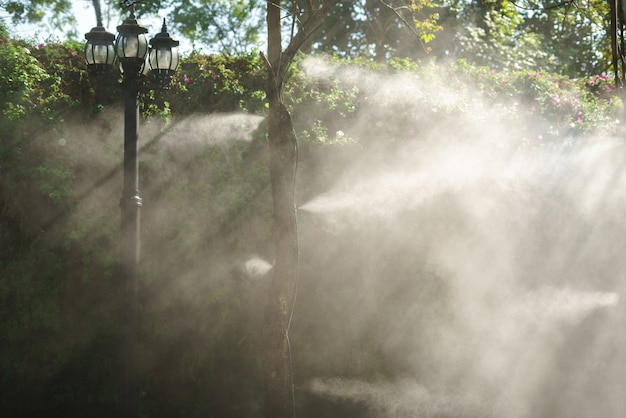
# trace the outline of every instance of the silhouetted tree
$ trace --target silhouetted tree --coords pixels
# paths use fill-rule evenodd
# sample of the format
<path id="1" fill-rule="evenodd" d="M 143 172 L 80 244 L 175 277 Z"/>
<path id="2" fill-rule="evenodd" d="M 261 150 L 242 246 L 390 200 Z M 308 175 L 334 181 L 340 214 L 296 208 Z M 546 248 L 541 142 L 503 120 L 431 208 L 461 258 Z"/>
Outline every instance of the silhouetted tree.
<path id="1" fill-rule="evenodd" d="M 296 54 L 309 37 L 319 26 L 326 13 L 337 4 L 338 0 L 305 1 L 302 9 L 294 8 L 294 2 L 275 0 L 267 0 L 268 52 L 265 62 L 268 70 L 266 91 L 269 102 L 268 136 L 270 147 L 270 174 L 273 198 L 275 250 L 275 264 L 266 316 L 267 327 L 264 358 L 265 368 L 265 416 L 269 418 L 294 417 L 293 390 L 288 332 L 295 297 L 298 269 L 298 238 L 295 193 L 295 185 L 297 161 L 297 141 L 291 117 L 283 101 L 283 88 L 288 76 L 288 69 Z M 282 18 L 288 4 L 292 6 L 291 12 L 294 30 L 288 45 L 283 51 L 282 42 Z"/>

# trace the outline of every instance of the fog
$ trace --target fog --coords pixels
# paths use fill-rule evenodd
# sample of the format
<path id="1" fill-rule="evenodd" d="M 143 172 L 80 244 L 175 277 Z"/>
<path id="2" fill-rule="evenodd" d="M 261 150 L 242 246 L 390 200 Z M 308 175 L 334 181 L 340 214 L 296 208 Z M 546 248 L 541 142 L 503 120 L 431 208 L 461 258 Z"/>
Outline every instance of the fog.
<path id="1" fill-rule="evenodd" d="M 342 400 L 366 406 L 364 414 L 374 417 L 619 417 L 626 406 L 620 395 L 625 386 L 623 317 L 624 263 L 625 148 L 622 140 L 606 133 L 542 143 L 540 136 L 530 136 L 538 121 L 511 117 L 511 112 L 466 88 L 446 87 L 445 70 L 440 84 L 400 75 L 383 76 L 352 68 L 347 70 L 317 60 L 303 64 L 309 76 L 323 80 L 332 78 L 354 82 L 373 103 L 342 129 L 362 143 L 331 187 L 299 205 L 303 259 L 311 268 L 303 271 L 293 326 L 296 367 L 299 349 L 307 353 L 301 362 L 313 361 L 306 347 L 309 341 L 325 337 L 327 345 L 318 347 L 317 357 L 334 365 L 317 367 L 319 375 L 303 383 L 303 390 L 323 398 Z M 412 109 L 417 121 L 414 135 L 406 131 L 401 141 L 367 134 L 378 120 L 395 127 L 407 122 L 394 120 L 393 110 L 401 107 Z M 437 108 L 454 106 L 461 110 L 443 118 L 437 115 Z M 374 363 L 387 373 L 375 378 L 365 370 Z M 331 361 L 336 355 L 354 363 L 352 368 Z"/>

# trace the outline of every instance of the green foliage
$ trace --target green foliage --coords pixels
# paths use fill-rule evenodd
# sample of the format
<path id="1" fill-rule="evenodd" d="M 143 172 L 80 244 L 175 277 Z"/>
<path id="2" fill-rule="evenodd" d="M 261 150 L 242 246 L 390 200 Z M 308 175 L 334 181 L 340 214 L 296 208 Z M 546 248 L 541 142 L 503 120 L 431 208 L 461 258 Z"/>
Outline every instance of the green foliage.
<path id="1" fill-rule="evenodd" d="M 514 70 L 542 66 L 547 66 L 555 62 L 555 58 L 549 53 L 536 33 L 525 28 L 523 16 L 513 3 L 508 1 L 491 1 L 473 5 L 474 9 L 466 10 L 462 12 L 475 16 L 470 24 L 459 33 L 456 39 L 460 48 L 457 57 L 466 59 L 479 66 L 490 66 L 494 68 Z"/>
<path id="2" fill-rule="evenodd" d="M 443 30 L 443 26 L 439 25 L 439 13 L 433 10 L 438 6 L 431 0 L 412 0 L 408 8 L 413 15 L 413 22 L 421 40 L 426 44 L 434 40 L 436 36 L 436 32 Z"/>
<path id="3" fill-rule="evenodd" d="M 426 0 L 393 0 L 382 3 L 377 0 L 369 0 L 361 2 L 340 1 L 323 22 L 320 30 L 311 35 L 311 50 L 320 53 L 330 52 L 345 57 L 366 57 L 381 62 L 386 61 L 388 57 L 417 56 L 429 50 L 424 46 L 436 38 L 436 33 L 443 29 L 439 22 L 439 15 L 435 2 Z"/>
<path id="4" fill-rule="evenodd" d="M 0 42 L 4 43 L 9 42 L 10 39 L 7 27 L 3 20 L 0 20 Z"/>
<path id="5" fill-rule="evenodd" d="M 62 78 L 57 74 L 51 74 L 33 54 L 33 49 L 23 44 L 5 42 L 0 47 L 0 94 L 2 98 L 0 105 L 2 112 L 0 119 L 0 167 L 3 179 L 1 203 L 4 211 L 10 217 L 2 222 L 2 226 L 8 228 L 8 223 L 17 222 L 16 227 L 22 224 L 12 218 L 18 215 L 29 200 L 39 203 L 44 202 L 43 207 L 56 206 L 63 206 L 72 194 L 72 183 L 73 175 L 64 164 L 48 158 L 39 151 L 33 151 L 34 139 L 42 130 L 55 129 L 62 121 L 61 114 L 72 105 L 72 101 L 63 90 Z M 24 190 L 23 183 L 32 185 Z"/>
<path id="6" fill-rule="evenodd" d="M 502 108 L 521 118 L 532 115 L 542 121 L 535 128 L 541 127 L 541 131 L 536 132 L 536 136 L 546 141 L 559 141 L 593 131 L 615 132 L 619 127 L 619 115 L 624 106 L 611 77 L 602 75 L 580 78 L 571 78 L 558 74 L 550 73 L 542 69 L 504 72 L 495 71 L 486 67 L 474 67 L 462 62 L 457 68 L 460 73 L 476 81 L 482 93 L 496 100 Z"/>
<path id="7" fill-rule="evenodd" d="M 330 80 L 326 82 L 320 82 L 304 78 L 300 81 L 291 83 L 287 86 L 285 93 L 288 98 L 287 105 L 293 115 L 294 125 L 302 140 L 308 142 L 321 145 L 348 144 L 354 141 L 342 130 L 347 120 L 354 118 L 357 108 L 358 90 L 356 86 L 343 86 L 339 80 Z"/>
<path id="8" fill-rule="evenodd" d="M 4 116 L 9 122 L 22 120 L 29 114 L 35 113 L 39 116 L 49 121 L 53 121 L 56 115 L 50 110 L 55 107 L 57 102 L 67 98 L 60 90 L 61 80 L 48 74 L 37 59 L 32 53 L 30 49 L 23 45 L 18 45 L 8 42 L 0 45 L 0 70 L 2 74 L 0 78 L 0 88 L 3 94 L 0 110 Z"/>
<path id="9" fill-rule="evenodd" d="M 259 57 L 255 54 L 232 57 L 221 55 L 203 55 L 195 53 L 183 60 L 170 88 L 161 97 L 168 105 L 172 112 L 181 113 L 187 113 L 195 111 L 214 112 L 230 112 L 238 110 L 245 110 L 255 114 L 263 109 L 265 101 L 263 92 L 265 75 L 263 71 Z M 156 103 L 154 93 L 149 98 L 148 103 Z"/>
<path id="10" fill-rule="evenodd" d="M 611 51 L 608 33 L 608 3 L 600 0 L 566 2 L 559 5 L 527 0 L 516 2 L 505 0 L 472 1 L 446 0 L 373 0 L 353 1 L 341 0 L 325 17 L 319 30 L 311 35 L 303 47 L 304 52 L 329 53 L 352 58 L 363 57 L 381 62 L 393 57 L 400 58 L 443 60 L 465 59 L 476 65 L 484 65 L 499 69 L 517 70 L 541 67 L 551 71 L 558 71 L 573 77 L 601 74 L 611 70 Z M 190 42 L 193 50 L 232 55 L 251 53 L 262 47 L 265 28 L 264 13 L 266 5 L 263 1 L 227 0 L 212 1 L 206 0 L 149 0 L 136 3 L 138 15 L 146 17 L 168 10 L 168 24 Z M 71 2 L 64 0 L 39 1 L 2 1 L 0 5 L 14 21 L 45 21 L 76 39 L 75 17 L 71 15 Z M 286 2 L 283 10 L 285 38 L 289 36 L 291 29 L 291 7 L 298 7 L 299 2 Z M 119 12 L 120 2 L 104 2 Z"/>
<path id="11" fill-rule="evenodd" d="M 63 89 L 65 80 L 60 76 L 59 69 L 48 71 L 44 66 L 42 49 L 46 46 L 40 46 L 37 51 L 41 53 L 38 60 L 34 55 L 32 50 L 25 45 L 7 42 L 0 45 L 0 89 L 2 96 L 0 107 L 2 114 L 0 121 L 2 128 L 0 135 L 0 164 L 10 164 L 23 159 L 28 162 L 25 167 L 16 171 L 21 178 L 30 178 L 36 181 L 41 192 L 57 200 L 70 194 L 68 184 L 72 175 L 57 167 L 47 166 L 43 160 L 40 166 L 32 167 L 27 164 L 34 162 L 23 153 L 29 146 L 32 138 L 39 130 L 53 128 L 62 122 L 61 114 L 72 105 L 72 101 Z M 12 184 L 19 180 L 12 180 L 7 183 Z"/>
<path id="12" fill-rule="evenodd" d="M 68 370 L 68 362 L 80 345 L 90 343 L 91 336 L 72 338 L 63 329 L 77 330 L 76 325 L 84 326 L 88 322 L 94 331 L 93 338 L 98 335 L 101 318 L 76 312 L 84 301 L 93 302 L 95 295 L 87 280 L 80 282 L 73 269 L 76 253 L 81 244 L 63 232 L 67 219 L 64 214 L 73 207 L 76 194 L 76 174 L 72 157 L 57 151 L 65 142 L 57 136 L 64 122 L 63 116 L 78 103 L 69 96 L 78 88 L 69 84 L 80 79 L 84 70 L 78 68 L 76 45 L 41 44 L 34 46 L 8 40 L 0 45 L 0 89 L 2 112 L 0 119 L 0 179 L 0 237 L 2 276 L 0 280 L 0 332 L 4 341 L 1 384 L 4 394 L 0 408 L 9 416 L 22 416 L 57 413 L 57 406 L 74 401 L 78 409 L 83 401 L 78 393 L 92 387 L 91 383 L 111 389 L 111 380 L 105 380 L 79 383 L 78 368 L 64 380 L 53 383 Z M 110 259 L 99 259 L 84 266 L 83 277 L 94 277 L 98 268 L 110 263 Z M 37 399 L 30 404 L 24 401 L 24 393 L 37 393 L 45 405 L 37 406 Z M 95 243 L 87 241 L 84 250 L 102 253 L 94 248 Z M 110 353 L 106 353 L 93 364 L 95 371 Z M 74 291 L 77 298 L 82 286 L 84 300 L 74 299 L 69 295 Z M 103 364 L 100 372 L 106 374 L 109 369 Z M 69 397 L 70 384 L 73 388 Z"/>
<path id="13" fill-rule="evenodd" d="M 13 24 L 24 23 L 40 23 L 44 21 L 52 28 L 65 32 L 76 24 L 76 19 L 71 13 L 72 2 L 69 0 L 24 0 L 18 1 L 4 0 L 0 2 L 0 9 L 9 15 Z M 72 29 L 68 30 L 71 34 Z"/>
<path id="14" fill-rule="evenodd" d="M 451 1 L 441 9 L 440 23 L 444 29 L 431 45 L 435 58 L 443 58 L 443 53 L 456 59 L 463 58 L 476 65 L 486 65 L 497 69 L 520 70 L 541 67 L 550 71 L 557 71 L 572 76 L 592 75 L 606 71 L 610 62 L 610 49 L 606 35 L 608 26 L 608 6 L 606 2 L 594 1 L 583 6 L 577 2 L 564 4 L 559 7 L 549 7 L 533 1 L 513 2 L 505 1 L 465 2 Z"/>
<path id="15" fill-rule="evenodd" d="M 326 57 L 311 66 L 330 66 L 338 75 L 345 71 L 347 66 L 366 69 L 380 74 L 381 78 L 392 74 L 417 80 L 432 80 L 427 82 L 436 91 L 439 84 L 443 83 L 442 89 L 464 91 L 470 86 L 477 88 L 478 100 L 483 96 L 493 100 L 503 113 L 516 120 L 536 119 L 532 134 L 546 141 L 559 141 L 593 131 L 616 132 L 619 128 L 619 115 L 623 107 L 622 103 L 611 77 L 600 75 L 584 78 L 571 78 L 541 70 L 497 71 L 490 67 L 474 66 L 464 60 L 449 66 L 431 65 L 421 65 L 409 59 L 392 59 L 388 66 L 376 66 L 368 62 L 342 61 L 332 57 Z M 402 103 L 389 103 L 379 109 L 367 99 L 367 91 L 361 91 L 358 79 L 352 84 L 330 74 L 328 79 L 321 81 L 304 78 L 289 85 L 286 92 L 296 128 L 302 140 L 320 144 L 346 144 L 363 142 L 347 128 L 358 121 L 360 107 L 367 106 L 371 116 L 364 123 L 370 125 L 367 130 L 371 136 L 393 140 L 405 139 L 419 132 L 421 123 L 431 123 L 416 114 L 415 103 L 409 107 Z M 463 101 L 447 103 L 435 93 L 424 97 L 423 107 L 436 109 L 436 113 L 431 115 L 434 121 L 471 111 L 472 105 Z M 383 123 L 391 118 L 395 120 L 393 124 Z"/>
<path id="16" fill-rule="evenodd" d="M 219 0 L 167 1 L 160 0 L 158 1 L 145 1 L 138 4 L 138 11 L 143 15 L 149 14 L 155 10 L 172 10 L 168 20 L 184 37 L 191 41 L 193 47 L 219 53 L 237 55 L 252 52 L 261 46 L 261 36 L 264 31 L 264 2 L 256 0 Z"/>

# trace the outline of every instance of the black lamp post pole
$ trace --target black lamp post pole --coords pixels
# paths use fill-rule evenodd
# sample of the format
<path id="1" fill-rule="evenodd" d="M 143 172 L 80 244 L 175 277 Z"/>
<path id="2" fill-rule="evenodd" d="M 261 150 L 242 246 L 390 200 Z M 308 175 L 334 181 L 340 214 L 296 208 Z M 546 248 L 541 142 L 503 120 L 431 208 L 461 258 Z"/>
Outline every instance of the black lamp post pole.
<path id="1" fill-rule="evenodd" d="M 125 418 L 137 418 L 139 413 L 138 402 L 139 397 L 138 384 L 138 369 L 137 365 L 138 355 L 138 293 L 140 246 L 140 210 L 142 202 L 139 192 L 138 153 L 138 127 L 139 109 L 137 80 L 131 76 L 124 83 L 124 131 L 123 192 L 121 200 L 121 255 L 124 285 L 123 322 L 124 331 L 123 340 L 123 404 Z"/>
<path id="2" fill-rule="evenodd" d="M 164 18 L 161 32 L 148 42 L 145 36 L 148 30 L 139 24 L 134 13 L 134 3 L 130 3 L 130 16 L 117 28 L 119 33 L 117 39 L 103 27 L 100 15 L 96 27 L 86 34 L 85 59 L 90 72 L 97 76 L 104 74 L 112 68 L 117 57 L 121 65 L 123 74 L 124 110 L 124 146 L 123 169 L 123 189 L 121 201 L 121 234 L 120 257 L 123 288 L 122 327 L 122 389 L 121 394 L 122 418 L 139 418 L 138 315 L 138 297 L 140 250 L 140 209 L 143 203 L 139 193 L 138 153 L 139 88 L 146 85 L 145 66 L 149 66 L 153 85 L 163 88 L 169 83 L 178 66 L 179 60 L 178 48 L 179 42 L 170 37 Z"/>

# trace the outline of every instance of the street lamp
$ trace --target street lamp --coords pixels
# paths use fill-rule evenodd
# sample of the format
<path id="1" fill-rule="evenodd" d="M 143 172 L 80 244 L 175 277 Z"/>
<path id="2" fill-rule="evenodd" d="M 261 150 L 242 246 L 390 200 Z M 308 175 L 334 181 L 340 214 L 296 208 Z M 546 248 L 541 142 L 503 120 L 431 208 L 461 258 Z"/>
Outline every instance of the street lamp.
<path id="1" fill-rule="evenodd" d="M 141 88 L 152 83 L 161 88 L 169 83 L 178 66 L 179 59 L 178 48 L 179 42 L 172 39 L 169 34 L 164 19 L 162 31 L 148 43 L 146 35 L 148 30 L 137 21 L 134 11 L 134 4 L 130 4 L 130 16 L 117 29 L 118 33 L 117 37 L 106 31 L 100 18 L 93 30 L 86 34 L 85 57 L 90 74 L 101 75 L 111 70 L 115 61 L 119 62 L 123 80 L 121 84 L 124 92 L 124 130 L 123 189 L 121 201 L 121 262 L 124 285 L 124 310 L 122 326 L 123 348 L 123 377 L 122 400 L 125 418 L 135 418 L 139 416 L 138 397 L 138 370 L 137 366 L 138 294 L 139 263 L 140 255 L 140 210 L 142 202 L 139 192 L 138 159 L 138 146 L 139 92 Z M 149 67 L 151 77 L 146 77 L 145 72 Z"/>

